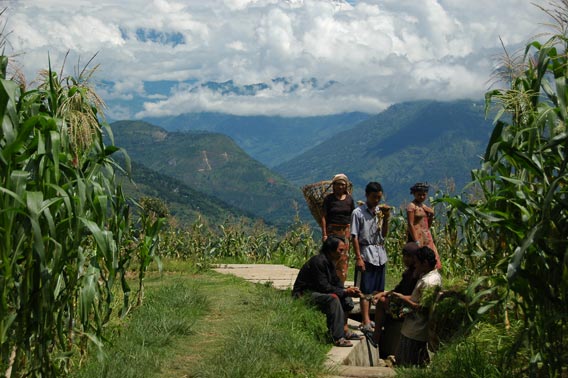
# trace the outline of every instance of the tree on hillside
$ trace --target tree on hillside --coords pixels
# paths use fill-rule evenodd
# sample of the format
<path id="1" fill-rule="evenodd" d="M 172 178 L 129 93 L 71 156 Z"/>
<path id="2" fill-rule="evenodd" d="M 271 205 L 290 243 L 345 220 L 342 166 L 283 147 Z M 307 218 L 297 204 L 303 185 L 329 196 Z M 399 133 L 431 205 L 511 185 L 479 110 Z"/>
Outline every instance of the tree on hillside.
<path id="1" fill-rule="evenodd" d="M 523 55 L 519 58 L 506 54 L 499 74 L 508 84 L 508 88 L 492 90 L 486 94 L 487 109 L 497 105 L 499 110 L 481 168 L 473 172 L 474 182 L 482 189 L 482 199 L 474 203 L 466 203 L 450 198 L 444 199 L 464 212 L 475 232 L 469 233 L 467 244 L 471 255 L 483 257 L 483 266 L 479 267 L 489 276 L 484 285 L 494 285 L 493 289 L 503 295 L 500 301 L 486 302 L 481 311 L 490 309 L 495 304 L 509 304 L 509 313 L 513 311 L 523 319 L 524 329 L 518 335 L 513 354 L 522 348 L 530 352 L 530 362 L 523 372 L 531 376 L 544 373 L 548 376 L 559 376 L 568 359 L 568 265 L 568 135 L 566 124 L 568 117 L 568 0 L 561 0 L 552 4 L 550 9 L 543 9 L 554 21 L 554 28 L 546 43 L 532 42 L 527 45 Z"/>

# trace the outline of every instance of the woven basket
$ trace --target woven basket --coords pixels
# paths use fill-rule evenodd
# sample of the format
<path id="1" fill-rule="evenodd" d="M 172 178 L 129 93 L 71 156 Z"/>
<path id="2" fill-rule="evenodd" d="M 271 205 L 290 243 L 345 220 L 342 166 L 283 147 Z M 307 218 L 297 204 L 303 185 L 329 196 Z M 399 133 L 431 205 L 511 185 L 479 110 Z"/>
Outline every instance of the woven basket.
<path id="1" fill-rule="evenodd" d="M 306 185 L 302 187 L 302 191 L 305 199 L 308 205 L 310 212 L 320 227 L 322 226 L 321 221 L 323 214 L 323 202 L 325 197 L 333 192 L 332 187 L 332 180 L 325 180 L 315 183 Z M 352 192 L 352 184 L 350 181 L 347 186 L 347 191 L 350 195 Z"/>

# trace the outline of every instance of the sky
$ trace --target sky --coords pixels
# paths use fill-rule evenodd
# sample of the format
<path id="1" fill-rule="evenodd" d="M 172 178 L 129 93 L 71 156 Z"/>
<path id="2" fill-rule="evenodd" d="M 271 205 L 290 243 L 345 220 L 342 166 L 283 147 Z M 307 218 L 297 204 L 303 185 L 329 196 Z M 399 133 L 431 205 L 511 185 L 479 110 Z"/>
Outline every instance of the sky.
<path id="1" fill-rule="evenodd" d="M 138 119 L 144 117 L 174 116 L 182 113 L 207 111 L 246 115 L 311 116 L 356 111 L 378 113 L 394 103 L 424 99 L 448 100 L 461 99 L 481 100 L 485 92 L 494 84 L 491 79 L 503 53 L 502 43 L 510 53 L 518 52 L 539 33 L 546 31 L 547 15 L 533 4 L 550 7 L 547 0 L 333 0 L 0 0 L 0 6 L 7 9 L 1 17 L 8 42 L 6 52 L 30 82 L 50 63 L 59 72 L 68 53 L 63 70 L 70 74 L 82 68 L 92 57 L 91 68 L 98 65 L 93 81 L 98 94 L 108 103 L 107 115 L 113 119 Z"/>

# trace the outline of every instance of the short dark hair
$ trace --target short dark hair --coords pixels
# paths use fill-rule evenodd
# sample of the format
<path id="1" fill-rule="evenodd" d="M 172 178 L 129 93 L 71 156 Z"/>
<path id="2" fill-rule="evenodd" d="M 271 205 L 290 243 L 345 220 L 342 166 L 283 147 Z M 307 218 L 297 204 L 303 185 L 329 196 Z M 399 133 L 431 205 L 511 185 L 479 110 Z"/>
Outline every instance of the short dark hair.
<path id="1" fill-rule="evenodd" d="M 384 191 L 383 190 L 382 185 L 378 182 L 370 182 L 366 185 L 365 192 L 367 194 L 372 193 L 376 193 Z"/>
<path id="2" fill-rule="evenodd" d="M 417 251 L 418 251 L 419 247 L 416 243 L 417 242 L 408 242 L 403 246 L 402 253 L 404 255 L 408 255 L 412 256 L 416 255 Z"/>
<path id="3" fill-rule="evenodd" d="M 417 192 L 426 192 L 426 194 L 429 190 L 429 184 L 426 182 L 418 182 L 420 183 L 415 183 L 410 189 L 410 193 L 413 194 Z"/>
<path id="4" fill-rule="evenodd" d="M 329 236 L 323 243 L 320 250 L 320 253 L 328 254 L 336 251 L 338 247 L 340 242 L 344 242 L 345 241 L 341 238 L 336 236 Z"/>
<path id="5" fill-rule="evenodd" d="M 428 265 L 429 265 L 431 269 L 435 267 L 437 262 L 435 253 L 433 250 L 426 246 L 419 248 L 416 253 L 416 257 L 421 263 L 425 261 L 427 261 Z"/>

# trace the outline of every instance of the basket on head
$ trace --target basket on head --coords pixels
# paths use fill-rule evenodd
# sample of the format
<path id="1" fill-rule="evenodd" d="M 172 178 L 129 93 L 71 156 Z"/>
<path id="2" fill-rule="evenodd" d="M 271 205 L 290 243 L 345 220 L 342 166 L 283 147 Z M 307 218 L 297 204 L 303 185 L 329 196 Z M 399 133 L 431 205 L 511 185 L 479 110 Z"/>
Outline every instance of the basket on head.
<path id="1" fill-rule="evenodd" d="M 333 192 L 331 180 L 325 180 L 315 183 L 306 185 L 302 187 L 302 191 L 305 199 L 308 205 L 310 212 L 320 227 L 321 227 L 321 221 L 323 214 L 323 202 L 325 197 Z M 350 195 L 352 192 L 352 184 L 350 181 L 347 185 L 347 191 Z"/>

